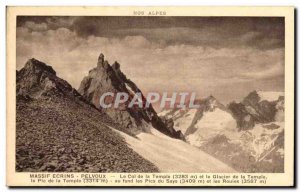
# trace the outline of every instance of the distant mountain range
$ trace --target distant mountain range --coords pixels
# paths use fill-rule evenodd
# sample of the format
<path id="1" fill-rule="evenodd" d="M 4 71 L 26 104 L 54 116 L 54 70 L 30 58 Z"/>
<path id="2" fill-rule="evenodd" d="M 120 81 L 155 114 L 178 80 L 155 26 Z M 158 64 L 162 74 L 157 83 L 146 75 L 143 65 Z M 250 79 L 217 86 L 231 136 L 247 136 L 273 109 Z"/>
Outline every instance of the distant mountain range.
<path id="1" fill-rule="evenodd" d="M 241 171 L 252 172 L 283 172 L 284 148 L 284 92 L 271 92 L 253 91 L 239 103 L 233 102 L 226 106 L 222 105 L 217 99 L 212 96 L 201 100 L 196 100 L 201 107 L 198 109 L 175 109 L 163 110 L 159 115 L 165 118 L 174 120 L 174 129 L 182 131 L 188 143 L 201 149 L 221 160 L 227 163 L 236 169 Z"/>

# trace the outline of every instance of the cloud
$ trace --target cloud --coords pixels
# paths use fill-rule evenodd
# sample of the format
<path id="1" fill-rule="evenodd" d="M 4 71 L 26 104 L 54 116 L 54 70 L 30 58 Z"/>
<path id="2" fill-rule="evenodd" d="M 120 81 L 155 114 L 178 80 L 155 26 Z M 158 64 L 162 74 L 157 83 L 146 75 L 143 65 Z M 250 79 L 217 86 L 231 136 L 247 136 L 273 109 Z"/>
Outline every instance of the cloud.
<path id="1" fill-rule="evenodd" d="M 81 17 L 77 16 L 73 17 L 47 17 L 43 16 L 39 17 L 22 16 L 18 18 L 17 27 L 27 27 L 26 22 L 35 23 L 38 25 L 46 25 L 48 29 L 53 30 L 60 28 L 66 28 L 75 32 L 78 36 L 86 38 L 90 36 L 113 38 L 123 38 L 129 36 L 143 36 L 148 40 L 167 45 L 182 44 L 209 46 L 218 48 L 227 47 L 252 47 L 262 49 L 267 49 L 280 48 L 284 47 L 284 18 L 278 17 L 129 17 L 89 16 Z"/>
<path id="2" fill-rule="evenodd" d="M 249 78 L 254 79 L 266 79 L 271 77 L 282 76 L 284 75 L 284 65 L 281 63 L 279 62 L 274 65 L 271 66 L 271 67 L 261 71 L 251 72 L 247 72 L 242 74 L 241 77 Z"/>
<path id="3" fill-rule="evenodd" d="M 43 30 L 30 30 L 29 25 L 38 28 L 35 23 L 25 26 L 17 28 L 17 69 L 23 67 L 26 61 L 33 57 L 50 65 L 57 71 L 58 76 L 68 81 L 73 87 L 78 88 L 81 81 L 91 68 L 96 66 L 98 55 L 102 52 L 110 63 L 117 61 L 121 64 L 122 71 L 140 87 L 144 92 L 155 91 L 196 91 L 201 96 L 212 94 L 219 95 L 229 100 L 247 92 L 256 87 L 265 88 L 283 89 L 282 81 L 282 77 L 284 70 L 283 64 L 284 60 L 284 48 L 262 49 L 246 46 L 225 46 L 219 47 L 206 45 L 177 43 L 175 44 L 167 44 L 163 41 L 152 40 L 142 35 L 131 36 L 101 37 L 92 35 L 85 37 L 81 36 L 75 31 L 68 28 L 62 28 Z M 249 41 L 256 38 L 260 34 L 250 33 L 241 41 Z M 177 35 L 173 35 L 172 39 L 176 39 Z M 241 90 L 236 90 L 235 87 L 239 87 Z M 171 32 L 166 29 L 165 33 Z M 185 35 L 190 35 L 187 31 Z"/>
<path id="4" fill-rule="evenodd" d="M 33 31 L 39 31 L 37 32 L 42 31 L 46 31 L 48 28 L 46 23 L 36 23 L 31 21 L 27 21 L 26 23 L 25 21 L 24 27 Z"/>

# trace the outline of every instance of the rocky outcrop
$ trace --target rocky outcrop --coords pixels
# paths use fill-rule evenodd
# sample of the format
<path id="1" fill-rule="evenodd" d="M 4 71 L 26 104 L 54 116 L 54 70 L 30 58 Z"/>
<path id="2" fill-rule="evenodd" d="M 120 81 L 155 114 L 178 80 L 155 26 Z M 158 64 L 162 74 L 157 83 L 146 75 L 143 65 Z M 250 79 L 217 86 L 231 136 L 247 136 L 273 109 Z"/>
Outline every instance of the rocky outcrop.
<path id="1" fill-rule="evenodd" d="M 156 129 L 165 134 L 174 138 L 182 138 L 182 135 L 180 131 L 175 131 L 173 127 L 168 126 L 157 114 L 152 106 L 142 108 L 138 107 L 129 108 L 127 107 L 128 103 L 132 100 L 135 94 L 140 94 L 144 103 L 146 100 L 140 89 L 136 85 L 136 84 L 126 77 L 124 73 L 120 70 L 120 64 L 117 62 L 111 65 L 104 59 L 104 55 L 100 54 L 98 58 L 97 66 L 91 70 L 89 72 L 88 76 L 84 77 L 79 87 L 78 92 L 87 100 L 103 111 L 107 114 L 114 120 L 120 124 L 124 127 L 134 132 L 139 131 L 147 131 L 147 127 L 152 126 Z M 131 96 L 128 101 L 121 107 L 116 108 L 112 107 L 106 108 L 102 108 L 100 105 L 100 98 L 103 94 L 108 92 L 117 93 L 126 93 Z M 112 103 L 114 101 L 107 101 Z"/>
<path id="2" fill-rule="evenodd" d="M 26 62 L 25 66 L 19 71 L 17 71 L 16 86 L 16 91 L 17 97 L 30 98 L 39 98 L 48 94 L 59 95 L 66 95 L 74 97 L 81 97 L 79 93 L 66 81 L 57 77 L 55 72 L 51 66 L 49 66 L 44 63 L 32 58 Z"/>
<path id="3" fill-rule="evenodd" d="M 143 158 L 131 149 L 120 135 L 111 129 L 117 129 L 130 135 L 130 133 L 117 124 L 112 121 L 110 117 L 82 98 L 78 92 L 68 83 L 62 79 L 56 76 L 56 72 L 49 66 L 35 59 L 30 59 L 21 70 L 17 72 L 16 93 L 17 91 L 16 106 L 16 171 L 19 172 L 119 172 L 158 172 L 158 169 L 151 163 Z M 134 137 L 131 133 L 130 137 Z"/>
<path id="4" fill-rule="evenodd" d="M 233 102 L 228 105 L 229 110 L 230 110 L 237 121 L 237 125 L 239 130 L 247 130 L 253 128 L 256 123 L 268 123 L 274 121 L 278 118 L 280 118 L 278 112 L 282 111 L 284 110 L 282 106 L 283 104 L 284 106 L 284 97 L 282 96 L 278 96 L 276 100 L 268 100 L 263 98 L 257 91 L 252 91 L 248 96 L 244 98 L 242 102 L 240 103 Z"/>

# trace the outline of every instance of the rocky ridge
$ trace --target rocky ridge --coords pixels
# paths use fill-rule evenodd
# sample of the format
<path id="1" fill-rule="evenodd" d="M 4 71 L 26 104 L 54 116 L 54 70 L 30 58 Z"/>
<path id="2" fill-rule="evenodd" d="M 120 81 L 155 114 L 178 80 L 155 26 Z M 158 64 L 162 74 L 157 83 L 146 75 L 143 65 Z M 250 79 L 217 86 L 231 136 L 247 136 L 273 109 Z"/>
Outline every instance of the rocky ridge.
<path id="1" fill-rule="evenodd" d="M 284 106 L 284 96 L 280 95 L 279 94 L 276 100 L 268 100 L 261 98 L 259 92 L 255 91 L 251 92 L 249 95 L 244 98 L 242 102 L 239 103 L 233 102 L 228 105 L 229 110 L 230 110 L 237 121 L 237 125 L 239 130 L 247 130 L 252 129 L 255 125 L 257 123 L 269 123 L 278 119 L 280 114 L 278 113 L 282 113 Z M 283 117 L 281 114 L 281 118 Z"/>
<path id="2" fill-rule="evenodd" d="M 112 127 L 121 131 L 134 137 L 130 132 L 114 122 L 109 116 L 99 110 L 92 104 L 86 101 L 69 83 L 58 77 L 52 67 L 35 59 L 30 59 L 21 70 L 16 72 L 16 92 L 17 96 L 16 105 L 16 171 L 21 172 L 129 172 L 156 172 L 159 170 L 153 164 L 143 158 L 131 149 L 127 145 L 123 138 L 108 127 Z"/>

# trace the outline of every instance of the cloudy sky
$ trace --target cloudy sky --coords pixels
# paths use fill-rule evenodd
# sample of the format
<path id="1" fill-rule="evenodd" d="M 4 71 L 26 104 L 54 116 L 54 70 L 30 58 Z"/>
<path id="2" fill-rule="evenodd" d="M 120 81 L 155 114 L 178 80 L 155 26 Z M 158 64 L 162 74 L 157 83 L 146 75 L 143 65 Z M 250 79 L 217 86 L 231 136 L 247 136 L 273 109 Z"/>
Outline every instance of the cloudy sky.
<path id="1" fill-rule="evenodd" d="M 121 64 L 121 70 L 146 93 L 152 91 L 166 92 L 181 91 L 196 91 L 199 98 L 213 95 L 225 104 L 233 100 L 238 101 L 252 90 L 275 91 L 284 91 L 284 18 L 230 17 L 98 17 L 17 17 L 17 69 L 22 68 L 28 59 L 35 58 L 52 66 L 56 71 L 58 76 L 68 81 L 73 87 L 78 88 L 83 77 L 87 75 L 89 70 L 96 66 L 97 58 L 101 52 L 110 63 L 117 61 Z"/>

